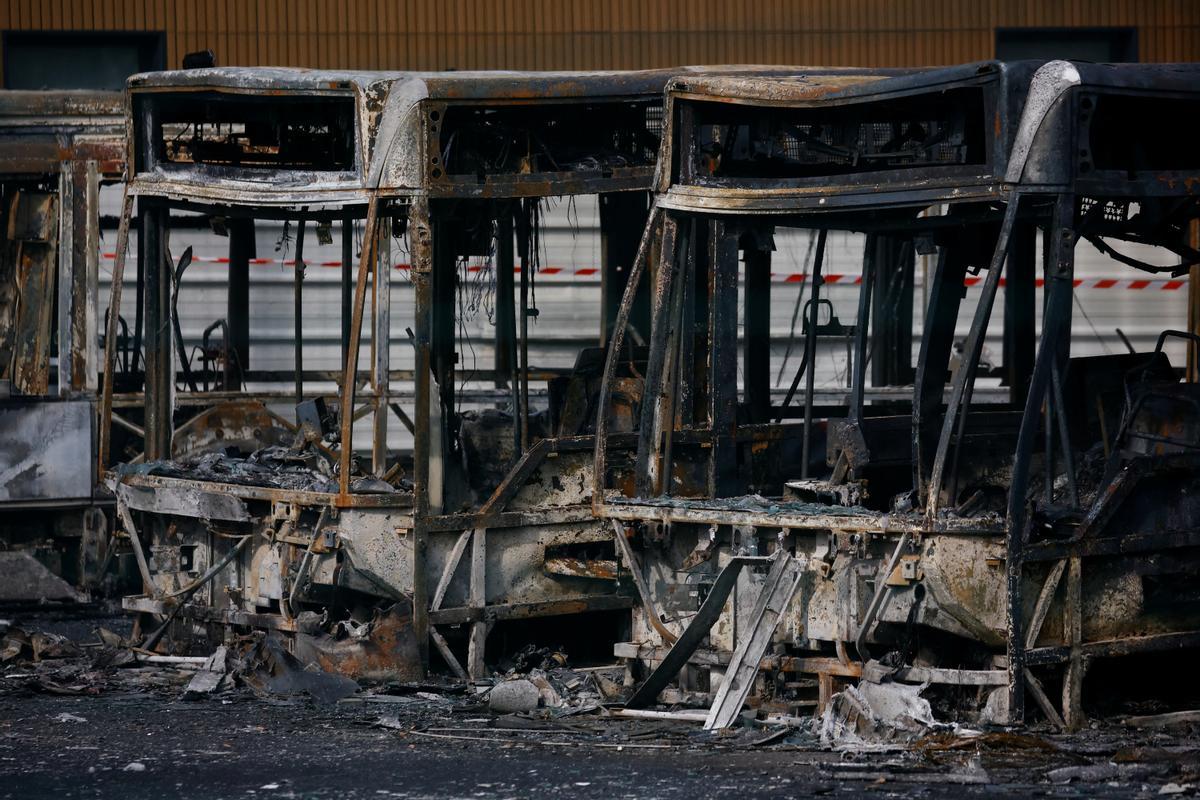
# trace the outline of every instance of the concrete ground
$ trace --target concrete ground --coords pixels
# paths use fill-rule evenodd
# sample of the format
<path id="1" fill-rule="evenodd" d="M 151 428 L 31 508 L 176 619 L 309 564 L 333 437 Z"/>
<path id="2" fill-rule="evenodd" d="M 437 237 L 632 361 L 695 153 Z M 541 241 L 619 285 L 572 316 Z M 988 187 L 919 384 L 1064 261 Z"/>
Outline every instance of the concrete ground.
<path id="1" fill-rule="evenodd" d="M 615 719 L 596 712 L 551 720 L 537 713 L 498 716 L 464 694 L 418 694 L 419 687 L 397 687 L 387 696 L 365 693 L 334 703 L 319 704 L 307 696 L 259 696 L 239 685 L 192 702 L 181 699 L 186 676 L 166 670 L 98 669 L 94 653 L 90 663 L 49 673 L 47 665 L 0 663 L 0 798 L 239 798 L 252 797 L 441 798 L 739 798 L 794 796 L 953 798 L 976 797 L 1148 797 L 1193 795 L 1200 780 L 1200 731 L 1187 729 L 1133 730 L 1109 723 L 1070 736 L 1043 731 L 992 731 L 969 737 L 944 732 L 881 750 L 823 748 L 815 735 L 801 728 L 776 741 L 763 742 L 770 730 L 752 728 L 706 734 L 694 723 Z M 58 630 L 92 628 L 94 621 L 59 622 Z"/>

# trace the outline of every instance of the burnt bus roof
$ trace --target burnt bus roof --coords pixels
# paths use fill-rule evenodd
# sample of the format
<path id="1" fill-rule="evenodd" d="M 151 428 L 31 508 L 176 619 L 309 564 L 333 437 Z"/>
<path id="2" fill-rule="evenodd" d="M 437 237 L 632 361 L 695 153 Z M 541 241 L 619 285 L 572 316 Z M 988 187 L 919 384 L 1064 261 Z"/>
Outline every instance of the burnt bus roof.
<path id="1" fill-rule="evenodd" d="M 679 76 L 667 88 L 667 129 L 656 182 L 660 205 L 671 208 L 722 213 L 760 213 L 926 205 L 941 202 L 998 199 L 1015 190 L 1133 196 L 1186 193 L 1200 174 L 1200 151 L 1187 138 L 1200 110 L 1200 65 L 1097 64 L 1061 61 L 990 62 L 899 73 L 813 74 L 747 79 L 736 76 Z"/>
<path id="2" fill-rule="evenodd" d="M 219 86 L 231 89 L 281 91 L 358 89 L 366 91 L 375 86 L 409 82 L 422 85 L 424 95 L 434 99 L 493 99 L 515 97 L 554 97 L 568 94 L 585 96 L 645 94 L 660 90 L 667 80 L 680 71 L 669 69 L 634 71 L 548 72 L 496 71 L 366 71 L 268 67 L 214 67 L 189 70 L 172 70 L 137 74 L 129 78 L 128 85 L 131 90 L 185 87 L 200 88 Z"/>
<path id="3" fill-rule="evenodd" d="M 119 92 L 84 91 L 12 91 L 0 91 L 0 175 L 33 175 L 59 172 L 64 161 L 96 161 L 98 172 L 108 176 L 118 176 L 124 171 L 125 133 L 125 97 Z"/>
<path id="4" fill-rule="evenodd" d="M 434 197 L 520 197 L 650 188 L 661 134 L 662 92 L 669 78 L 689 68 L 617 72 L 357 72 L 272 68 L 214 68 L 141 74 L 129 78 L 134 176 L 132 192 L 194 200 L 269 205 L 330 205 L 363 202 L 373 190 L 385 197 L 424 194 Z M 781 72 L 786 68 L 716 68 Z"/>

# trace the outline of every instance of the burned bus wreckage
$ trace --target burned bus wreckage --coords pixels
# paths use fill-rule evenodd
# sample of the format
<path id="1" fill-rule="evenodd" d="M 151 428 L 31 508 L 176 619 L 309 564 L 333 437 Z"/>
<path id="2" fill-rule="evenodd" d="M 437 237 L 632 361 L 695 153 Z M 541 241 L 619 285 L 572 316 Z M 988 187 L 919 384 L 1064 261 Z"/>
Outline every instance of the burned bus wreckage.
<path id="1" fill-rule="evenodd" d="M 119 307 L 125 246 L 136 199 L 145 276 L 145 458 L 109 472 L 121 526 L 136 554 L 144 590 L 124 603 L 142 619 L 146 646 L 208 647 L 253 630 L 268 630 L 304 660 L 356 677 L 400 679 L 422 675 L 430 660 L 464 678 L 486 675 L 485 643 L 508 625 L 579 614 L 612 634 L 596 637 L 609 649 L 637 597 L 618 581 L 612 528 L 591 514 L 592 427 L 603 356 L 604 328 L 582 335 L 571 365 L 550 369 L 531 363 L 528 332 L 536 323 L 542 211 L 547 197 L 599 195 L 603 301 L 611 324 L 643 228 L 661 132 L 662 91 L 671 73 L 330 73 L 279 69 L 202 69 L 129 79 L 131 167 L 113 283 L 113 308 Z M 283 219 L 293 238 L 294 370 L 256 370 L 249 361 L 246 264 L 253 259 L 254 224 Z M 199 348 L 187 348 L 178 321 L 187 304 L 190 248 L 170 247 L 171 226 L 179 214 L 199 215 L 228 237 L 228 315 Z M 305 237 L 332 240 L 334 223 L 343 226 L 340 371 L 313 370 L 311 301 L 305 305 Z M 461 333 L 481 302 L 494 302 L 494 342 L 462 342 Z M 406 275 L 407 304 L 392 303 L 392 274 Z M 121 393 L 105 383 L 102 413 L 110 416 Z M 119 359 L 110 316 L 108 364 Z M 472 294 L 490 277 L 490 301 Z M 628 414 L 629 399 L 616 398 L 617 414 Z M 104 441 L 99 458 L 107 468 L 111 443 Z"/>
<path id="2" fill-rule="evenodd" d="M 1186 132 L 1200 107 L 1196 66 L 1095 65 L 1055 62 L 988 63 L 891 75 L 801 75 L 777 80 L 681 75 L 668 88 L 653 211 L 610 342 L 598 404 L 594 505 L 597 516 L 610 521 L 643 596 L 631 641 L 615 649 L 647 673 L 630 706 L 647 706 L 678 677 L 681 689 L 708 693 L 708 727 L 728 726 L 747 700 L 788 713 L 825 706 L 838 686 L 859 680 L 927 684 L 966 719 L 1019 723 L 1037 715 L 1070 729 L 1084 721 L 1085 677 L 1116 661 L 1200 646 L 1196 425 L 1200 421 L 1190 321 L 1158 319 L 1149 347 L 1085 356 L 1094 335 L 1071 337 L 1076 253 L 1090 247 L 1136 279 L 1185 276 L 1200 256 L 1189 242 L 1200 164 Z M 808 237 L 812 256 L 792 317 L 802 318 L 803 354 L 783 376 L 786 395 L 772 393 L 772 263 L 798 235 Z M 813 388 L 818 367 L 845 350 L 842 403 Z M 826 275 L 830 251 L 858 241 L 856 274 Z M 631 417 L 611 413 L 615 398 L 642 397 Z M 915 294 L 915 264 L 923 258 L 933 273 Z M 649 309 L 639 309 L 638 285 L 652 290 Z M 635 428 L 636 448 L 613 446 Z M 984 359 L 986 341 L 1004 356 Z"/>
<path id="3" fill-rule="evenodd" d="M 125 164 L 125 120 L 123 96 L 115 92 L 56 92 L 0 91 L 0 552 L 5 579 L 0 589 L 0 600 L 72 600 L 76 595 L 71 585 L 92 587 L 103 572 L 109 501 L 98 490 L 95 470 L 96 408 L 99 369 L 97 299 L 100 280 L 100 186 L 121 180 Z"/>
<path id="4" fill-rule="evenodd" d="M 115 494 L 117 521 L 135 555 L 143 591 L 123 601 L 139 617 L 144 647 L 189 650 L 265 630 L 305 661 L 360 678 L 408 679 L 443 668 L 462 679 L 482 679 L 506 643 L 536 640 L 557 619 L 630 664 L 633 709 L 654 704 L 678 678 L 677 696 L 709 703 L 708 727 L 729 726 L 746 703 L 787 712 L 825 708 L 838 687 L 861 680 L 927 684 L 967 718 L 1020 723 L 1034 710 L 1064 728 L 1083 722 L 1085 674 L 1116 658 L 1200 646 L 1195 482 L 1195 341 L 1184 318 L 1117 354 L 1072 337 L 1076 250 L 1087 247 L 1132 274 L 1185 275 L 1200 255 L 1190 243 L 1197 166 L 1182 133 L 1197 108 L 1194 67 L 1056 63 L 989 63 L 918 71 L 721 69 L 622 73 L 340 73 L 261 69 L 204 69 L 136 76 L 129 81 L 129 169 L 108 320 L 98 462 Z M 537 367 L 530 353 L 548 199 L 598 196 L 601 242 L 598 330 L 572 340 L 570 364 Z M 250 358 L 246 265 L 254 260 L 255 224 L 283 223 L 294 352 L 292 369 L 256 369 Z M 169 241 L 184 216 L 228 238 L 227 317 L 199 336 L 180 327 L 191 252 Z M 329 244 L 342 227 L 338 369 L 322 369 L 305 273 L 305 237 Z M 144 314 L 145 386 L 115 387 L 122 277 L 136 201 Z M 113 446 L 122 405 L 142 408 L 145 458 L 121 459 Z M 805 272 L 777 280 L 780 254 L 807 246 Z M 486 305 L 493 341 L 470 341 L 464 334 Z M 395 303 L 393 276 L 401 276 L 411 302 Z M 832 272 L 836 260 L 854 259 L 854 274 Z"/>

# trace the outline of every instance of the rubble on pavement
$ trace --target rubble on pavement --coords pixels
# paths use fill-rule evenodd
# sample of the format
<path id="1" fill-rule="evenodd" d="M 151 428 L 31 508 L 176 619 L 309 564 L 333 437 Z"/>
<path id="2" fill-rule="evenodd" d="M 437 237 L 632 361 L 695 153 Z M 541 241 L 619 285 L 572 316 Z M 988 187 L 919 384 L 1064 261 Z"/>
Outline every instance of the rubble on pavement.
<path id="1" fill-rule="evenodd" d="M 997 729 L 968 730 L 940 723 L 917 685 L 864 682 L 835 695 L 826 714 L 813 721 L 746 711 L 735 727 L 712 731 L 702 730 L 703 712 L 670 708 L 623 713 L 620 704 L 626 694 L 622 665 L 576 666 L 560 648 L 528 648 L 512 657 L 488 679 L 469 683 L 433 675 L 423 681 L 359 683 L 300 662 L 271 637 L 255 636 L 205 655 L 167 656 L 138 649 L 126 634 L 95 623 L 90 635 L 71 638 L 33 621 L 0 621 L 0 706 L 9 698 L 74 703 L 47 716 L 50 736 L 76 736 L 96 725 L 109 704 L 142 696 L 144 703 L 169 705 L 183 699 L 212 704 L 216 720 L 239 718 L 246 702 L 299 718 L 316 713 L 350 731 L 362 725 L 394 735 L 396 746 L 456 749 L 484 747 L 595 751 L 627 754 L 753 752 L 785 756 L 813 780 L 834 784 L 911 786 L 916 784 L 995 785 L 1018 781 L 1085 787 L 1133 787 L 1150 797 L 1159 793 L 1188 795 L 1200 782 L 1200 726 L 1194 716 L 1139 715 L 1125 726 L 1103 725 L 1082 734 L 1012 733 Z M 503 706 L 496 699 L 519 685 L 522 704 Z M 135 772 L 142 759 L 123 761 Z"/>

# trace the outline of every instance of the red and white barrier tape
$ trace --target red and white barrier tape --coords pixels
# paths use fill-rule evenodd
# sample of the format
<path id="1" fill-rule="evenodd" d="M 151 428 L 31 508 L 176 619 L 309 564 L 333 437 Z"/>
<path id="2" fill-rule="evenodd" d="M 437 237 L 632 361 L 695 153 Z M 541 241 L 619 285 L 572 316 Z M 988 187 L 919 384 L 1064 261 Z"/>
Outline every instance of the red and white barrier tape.
<path id="1" fill-rule="evenodd" d="M 1134 279 L 1093 278 L 1073 280 L 1075 288 L 1086 289 L 1107 289 L 1176 291 L 1187 286 L 1187 279 L 1154 276 Z M 558 279 L 599 278 L 601 269 L 594 267 L 579 267 L 575 268 L 544 266 L 538 270 L 538 277 L 552 277 Z M 861 275 L 846 273 L 833 273 L 823 276 L 826 284 L 856 285 L 861 283 Z M 807 273 L 789 273 L 773 272 L 770 277 L 773 283 L 805 283 L 809 277 Z M 295 259 L 255 258 L 249 260 L 252 265 L 275 265 L 294 266 Z M 229 264 L 229 257 L 194 256 L 192 261 L 204 263 Z M 341 267 L 342 261 L 306 261 L 308 267 Z M 963 279 L 966 287 L 974 287 L 985 279 L 979 275 Z M 479 265 L 468 265 L 468 272 L 477 273 L 485 268 Z M 408 271 L 411 265 L 405 263 L 397 263 L 394 269 Z M 103 253 L 105 259 L 115 259 L 114 252 Z M 1044 281 L 1039 278 L 1035 281 L 1038 287 L 1043 286 Z M 1006 285 L 1003 276 L 1000 281 L 1001 286 Z M 520 266 L 514 268 L 515 272 L 520 273 Z"/>

